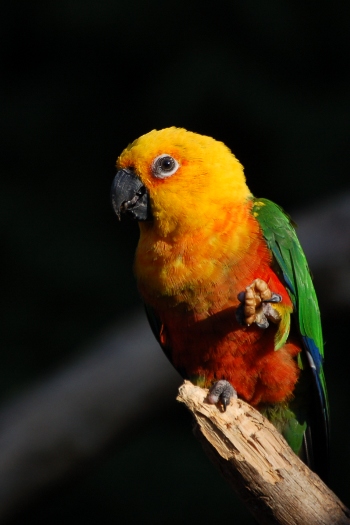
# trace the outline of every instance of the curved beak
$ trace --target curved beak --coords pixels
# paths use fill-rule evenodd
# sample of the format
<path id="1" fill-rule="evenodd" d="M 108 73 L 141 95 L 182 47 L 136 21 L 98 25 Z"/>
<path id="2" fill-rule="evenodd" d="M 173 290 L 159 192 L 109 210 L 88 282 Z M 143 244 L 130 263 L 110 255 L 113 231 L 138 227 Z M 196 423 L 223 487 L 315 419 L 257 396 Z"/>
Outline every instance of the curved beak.
<path id="1" fill-rule="evenodd" d="M 151 220 L 152 216 L 149 201 L 149 197 L 146 188 L 134 172 L 132 169 L 122 169 L 117 172 L 112 184 L 111 193 L 112 206 L 119 220 L 121 220 L 121 214 L 124 213 L 128 216 L 139 221 L 144 221 Z"/>

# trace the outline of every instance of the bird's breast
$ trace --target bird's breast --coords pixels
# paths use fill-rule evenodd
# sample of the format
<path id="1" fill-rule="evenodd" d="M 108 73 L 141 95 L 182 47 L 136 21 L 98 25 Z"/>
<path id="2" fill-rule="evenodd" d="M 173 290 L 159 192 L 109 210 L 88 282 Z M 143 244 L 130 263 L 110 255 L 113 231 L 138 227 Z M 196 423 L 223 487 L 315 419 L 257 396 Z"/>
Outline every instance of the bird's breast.
<path id="1" fill-rule="evenodd" d="M 145 225 L 140 226 L 141 233 L 135 259 L 135 271 L 140 292 L 144 300 L 156 308 L 173 307 L 181 303 L 189 310 L 209 311 L 213 308 L 220 309 L 228 302 L 237 301 L 237 294 L 254 280 L 257 267 L 270 264 L 271 256 L 257 222 L 251 215 L 247 206 L 214 221 L 209 221 L 203 228 L 178 235 L 163 237 L 159 235 L 156 227 Z"/>

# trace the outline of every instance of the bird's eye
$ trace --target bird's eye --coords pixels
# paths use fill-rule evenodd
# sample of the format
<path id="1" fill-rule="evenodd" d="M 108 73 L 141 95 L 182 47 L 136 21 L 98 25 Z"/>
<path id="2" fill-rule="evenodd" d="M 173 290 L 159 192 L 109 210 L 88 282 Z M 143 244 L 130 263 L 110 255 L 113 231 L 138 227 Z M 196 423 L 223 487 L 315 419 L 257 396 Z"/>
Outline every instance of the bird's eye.
<path id="1" fill-rule="evenodd" d="M 158 178 L 166 178 L 172 175 L 176 172 L 179 167 L 179 164 L 174 158 L 167 154 L 162 154 L 154 159 L 152 166 L 152 171 L 154 176 Z"/>

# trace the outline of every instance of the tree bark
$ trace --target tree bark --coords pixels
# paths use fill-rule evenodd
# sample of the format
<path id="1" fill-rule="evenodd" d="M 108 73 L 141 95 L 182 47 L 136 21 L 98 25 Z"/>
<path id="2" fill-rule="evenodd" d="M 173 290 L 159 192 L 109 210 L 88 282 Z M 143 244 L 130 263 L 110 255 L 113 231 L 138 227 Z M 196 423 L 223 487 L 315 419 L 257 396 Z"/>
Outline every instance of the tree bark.
<path id="1" fill-rule="evenodd" d="M 205 402 L 207 391 L 186 381 L 179 389 L 178 401 L 185 403 L 196 419 L 195 434 L 202 444 L 205 451 L 232 487 L 239 495 L 259 523 L 265 525 L 350 525 L 350 512 L 327 486 L 295 455 L 281 435 L 269 421 L 249 405 L 241 400 L 233 400 L 225 412 L 220 411 L 217 406 Z"/>

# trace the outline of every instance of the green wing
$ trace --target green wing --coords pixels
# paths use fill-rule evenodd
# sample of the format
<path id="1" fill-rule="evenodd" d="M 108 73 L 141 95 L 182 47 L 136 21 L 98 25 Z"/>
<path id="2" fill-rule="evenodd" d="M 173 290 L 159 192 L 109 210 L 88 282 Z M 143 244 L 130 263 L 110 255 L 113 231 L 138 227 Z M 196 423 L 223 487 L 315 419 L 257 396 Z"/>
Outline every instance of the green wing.
<path id="1" fill-rule="evenodd" d="M 287 214 L 277 205 L 266 199 L 254 199 L 252 212 L 260 225 L 265 239 L 274 257 L 279 275 L 289 293 L 294 309 L 293 317 L 303 342 L 304 351 L 304 359 L 300 359 L 300 366 L 310 368 L 313 385 L 313 394 L 315 398 L 312 408 L 316 413 L 313 417 L 313 423 L 309 425 L 308 433 L 314 433 L 307 438 L 314 451 L 314 455 L 322 456 L 322 462 L 328 463 L 329 437 L 329 405 L 323 369 L 323 342 L 319 309 L 316 295 L 306 259 L 297 237 L 293 223 Z M 315 463 L 321 463 L 321 458 L 315 458 Z"/>

